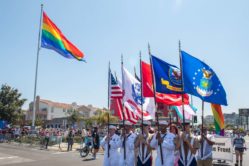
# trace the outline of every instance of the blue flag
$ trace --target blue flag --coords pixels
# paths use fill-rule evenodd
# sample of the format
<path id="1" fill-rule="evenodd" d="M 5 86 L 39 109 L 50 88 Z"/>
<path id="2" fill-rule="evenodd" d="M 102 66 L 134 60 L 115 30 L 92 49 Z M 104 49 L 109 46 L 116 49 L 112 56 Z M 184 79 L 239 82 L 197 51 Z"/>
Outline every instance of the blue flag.
<path id="1" fill-rule="evenodd" d="M 215 73 L 208 65 L 196 58 L 181 50 L 182 60 L 183 81 L 184 85 L 184 92 L 187 93 L 194 95 L 200 98 L 204 101 L 217 104 L 223 105 L 227 105 L 226 94 L 226 93 L 219 79 Z"/>
<path id="2" fill-rule="evenodd" d="M 182 92 L 182 84 L 180 71 L 176 66 L 169 64 L 166 62 L 154 56 L 151 56 L 152 61 L 152 65 L 155 79 L 156 88 L 156 92 L 167 94 L 181 94 Z"/>

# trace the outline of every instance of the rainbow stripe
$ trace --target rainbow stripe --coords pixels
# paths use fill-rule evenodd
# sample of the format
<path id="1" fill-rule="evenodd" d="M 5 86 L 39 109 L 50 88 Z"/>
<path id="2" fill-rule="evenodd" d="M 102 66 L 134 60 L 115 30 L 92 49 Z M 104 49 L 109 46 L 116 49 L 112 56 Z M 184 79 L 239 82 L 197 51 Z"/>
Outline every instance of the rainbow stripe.
<path id="1" fill-rule="evenodd" d="M 41 46 L 45 48 L 51 49 L 57 52 L 63 56 L 67 58 L 74 58 L 80 61 L 82 61 L 84 56 L 84 54 L 75 46 L 67 39 L 57 27 L 50 19 L 44 11 L 43 13 L 43 18 L 42 31 L 41 42 Z"/>
<path id="2" fill-rule="evenodd" d="M 224 127 L 225 129 L 224 117 L 222 111 L 221 106 L 217 104 L 211 104 L 211 106 L 214 118 L 214 122 L 216 133 L 220 135 L 224 136 Z"/>

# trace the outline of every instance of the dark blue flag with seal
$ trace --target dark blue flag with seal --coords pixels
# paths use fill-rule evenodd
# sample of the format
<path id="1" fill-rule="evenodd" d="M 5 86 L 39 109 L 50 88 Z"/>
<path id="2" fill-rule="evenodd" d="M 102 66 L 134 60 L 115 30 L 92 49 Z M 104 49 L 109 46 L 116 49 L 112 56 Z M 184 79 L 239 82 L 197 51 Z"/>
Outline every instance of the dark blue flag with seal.
<path id="1" fill-rule="evenodd" d="M 181 94 L 182 92 L 182 86 L 181 75 L 180 71 L 177 67 L 166 62 L 152 55 L 151 54 L 151 58 L 154 75 L 156 87 L 156 92 L 162 93 L 165 94 Z"/>
<path id="2" fill-rule="evenodd" d="M 218 77 L 215 73 L 208 65 L 196 58 L 181 50 L 182 64 L 183 80 L 184 88 L 183 88 L 185 93 L 188 93 L 198 97 L 202 99 L 203 101 L 222 105 L 227 105 L 226 94 L 226 93 Z"/>

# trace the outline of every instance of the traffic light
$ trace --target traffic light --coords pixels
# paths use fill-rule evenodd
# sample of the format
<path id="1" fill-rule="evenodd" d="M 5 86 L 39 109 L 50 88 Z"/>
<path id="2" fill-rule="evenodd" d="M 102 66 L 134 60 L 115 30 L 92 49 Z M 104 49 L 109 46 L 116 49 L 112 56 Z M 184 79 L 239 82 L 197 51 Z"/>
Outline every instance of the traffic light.
<path id="1" fill-rule="evenodd" d="M 197 116 L 193 116 L 194 123 L 197 123 Z"/>

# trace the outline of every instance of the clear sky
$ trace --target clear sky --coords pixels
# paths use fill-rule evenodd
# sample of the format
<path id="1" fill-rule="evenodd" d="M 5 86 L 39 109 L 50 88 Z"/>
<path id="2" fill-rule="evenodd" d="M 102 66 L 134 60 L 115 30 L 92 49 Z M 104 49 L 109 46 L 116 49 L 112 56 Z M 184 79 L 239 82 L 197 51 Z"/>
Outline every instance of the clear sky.
<path id="1" fill-rule="evenodd" d="M 0 33 L 0 84 L 7 84 L 17 89 L 22 93 L 22 97 L 28 99 L 23 108 L 28 108 L 28 103 L 33 100 L 34 87 L 35 67 L 39 27 L 40 3 L 44 3 L 44 10 L 69 40 L 84 52 L 87 63 L 67 59 L 52 50 L 41 49 L 40 54 L 37 94 L 42 98 L 59 102 L 83 104 L 91 104 L 98 107 L 107 107 L 107 79 L 108 61 L 111 60 L 111 67 L 120 77 L 120 54 L 124 54 L 124 65 L 132 72 L 135 65 L 138 70 L 139 62 L 138 54 L 141 49 L 144 60 L 148 61 L 147 43 L 150 43 L 152 53 L 165 61 L 179 66 L 178 41 L 181 40 L 183 50 L 204 61 L 211 66 L 219 77 L 227 93 L 228 106 L 223 108 L 223 112 L 237 112 L 239 108 L 249 108 L 248 96 L 249 92 L 249 64 L 249 0 L 229 0 L 130 0 L 55 0 L 51 1 L 31 0 L 0 0 L 0 20 L 1 24 Z M 198 109 L 201 109 L 200 100 L 194 97 L 194 103 Z M 211 114 L 210 104 L 205 104 L 205 114 Z"/>

